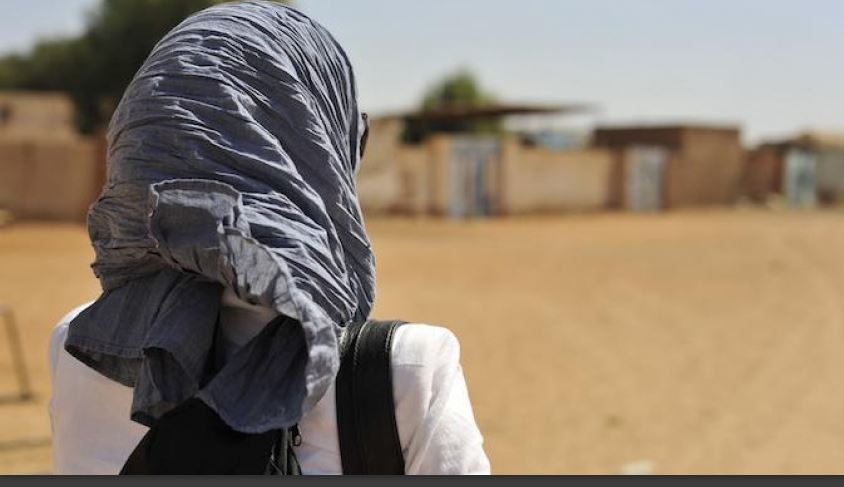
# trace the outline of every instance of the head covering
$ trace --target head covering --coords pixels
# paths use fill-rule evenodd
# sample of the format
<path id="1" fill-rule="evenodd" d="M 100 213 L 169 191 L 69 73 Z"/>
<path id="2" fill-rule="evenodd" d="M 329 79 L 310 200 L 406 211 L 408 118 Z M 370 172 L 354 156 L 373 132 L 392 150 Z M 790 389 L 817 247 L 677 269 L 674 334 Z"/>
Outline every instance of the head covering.
<path id="1" fill-rule="evenodd" d="M 289 426 L 320 399 L 338 371 L 338 339 L 342 327 L 368 319 L 374 295 L 374 258 L 362 221 L 354 181 L 364 123 L 358 109 L 352 68 L 343 50 L 325 29 L 298 11 L 273 2 L 253 1 L 218 5 L 193 15 L 166 36 L 155 48 L 124 94 L 109 127 L 108 177 L 103 193 L 90 209 L 87 225 L 97 258 L 92 266 L 103 287 L 104 294 L 71 324 L 66 350 L 99 372 L 134 389 L 132 417 L 145 425 L 195 394 L 213 408 L 231 427 L 244 432 L 260 432 Z M 272 308 L 288 319 L 274 320 L 218 370 L 208 369 L 222 290 L 228 286 L 245 302 Z"/>

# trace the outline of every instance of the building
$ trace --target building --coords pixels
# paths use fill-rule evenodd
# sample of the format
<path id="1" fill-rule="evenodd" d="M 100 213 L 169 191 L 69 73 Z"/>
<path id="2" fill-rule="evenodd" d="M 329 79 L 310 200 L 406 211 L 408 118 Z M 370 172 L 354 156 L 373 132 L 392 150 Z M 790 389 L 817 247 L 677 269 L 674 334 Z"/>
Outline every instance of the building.
<path id="1" fill-rule="evenodd" d="M 828 133 L 808 132 L 786 140 L 764 143 L 749 152 L 743 183 L 745 193 L 754 201 L 763 202 L 772 197 L 784 197 L 792 207 L 810 207 L 819 204 L 841 204 L 844 200 L 844 135 Z"/>
<path id="2" fill-rule="evenodd" d="M 84 219 L 88 207 L 96 196 L 102 184 L 104 146 L 95 139 L 79 136 L 73 125 L 73 105 L 65 95 L 50 93 L 0 92 L 0 210 L 10 213 L 16 218 L 29 218 L 80 221 Z"/>
<path id="3" fill-rule="evenodd" d="M 740 198 L 744 159 L 739 129 L 735 127 L 692 125 L 657 126 L 604 127 L 594 130 L 593 145 L 614 152 L 614 160 L 610 185 L 610 207 L 641 211 L 712 205 L 733 205 Z"/>
<path id="4" fill-rule="evenodd" d="M 358 188 L 362 207 L 369 213 L 390 213 L 444 215 L 459 217 L 523 214 L 527 213 L 598 210 L 607 207 L 608 186 L 613 160 L 611 151 L 595 148 L 578 148 L 559 150 L 532 141 L 528 144 L 518 134 L 508 133 L 481 135 L 457 134 L 436 134 L 417 144 L 403 144 L 401 135 L 408 117 L 477 118 L 500 118 L 519 115 L 549 115 L 584 110 L 582 106 L 564 107 L 500 105 L 480 108 L 409 114 L 372 119 L 368 146 L 358 179 Z"/>

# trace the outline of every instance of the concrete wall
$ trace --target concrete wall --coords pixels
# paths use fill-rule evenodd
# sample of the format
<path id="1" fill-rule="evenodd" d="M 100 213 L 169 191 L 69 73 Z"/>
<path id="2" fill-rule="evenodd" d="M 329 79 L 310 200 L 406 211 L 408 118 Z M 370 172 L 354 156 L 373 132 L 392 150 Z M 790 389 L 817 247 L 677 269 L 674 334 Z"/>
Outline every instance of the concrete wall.
<path id="1" fill-rule="evenodd" d="M 394 209 L 398 212 L 408 214 L 423 214 L 433 210 L 433 199 L 432 194 L 436 189 L 431 179 L 433 175 L 429 169 L 429 163 L 431 159 L 430 148 L 426 146 L 403 146 L 397 150 L 397 163 L 399 184 L 401 189 L 400 198 Z"/>
<path id="2" fill-rule="evenodd" d="M 91 140 L 80 138 L 42 138 L 0 137 L 0 208 L 11 211 L 16 218 L 29 218 L 83 221 L 88 207 L 99 192 L 98 177 L 98 144 Z"/>
<path id="3" fill-rule="evenodd" d="M 509 139 L 505 142 L 502 177 L 502 209 L 504 213 L 509 214 L 562 211 L 578 211 L 603 209 L 608 207 L 610 198 L 610 184 L 614 161 L 613 153 L 609 150 L 595 149 L 564 151 L 555 151 L 542 148 L 521 146 L 516 140 Z"/>
<path id="4" fill-rule="evenodd" d="M 396 153 L 398 149 L 401 126 L 395 119 L 376 119 L 371 122 L 368 142 L 357 177 L 357 186 L 362 207 L 367 211 L 381 213 L 391 211 L 401 194 L 399 168 L 396 162 Z"/>
<path id="5" fill-rule="evenodd" d="M 452 190 L 450 174 L 452 151 L 452 142 L 450 137 L 446 135 L 439 135 L 431 137 L 424 145 L 427 159 L 426 184 L 427 188 L 426 203 L 428 214 L 437 215 L 446 215 L 449 211 Z"/>
<path id="6" fill-rule="evenodd" d="M 450 149 L 448 137 L 434 137 L 423 145 L 407 145 L 399 143 L 403 123 L 398 119 L 383 119 L 374 121 L 370 129 L 370 137 L 357 179 L 358 194 L 362 208 L 368 213 L 446 213 L 448 205 L 448 186 L 446 167 L 443 160 Z"/>
<path id="7" fill-rule="evenodd" d="M 105 178 L 104 161 L 105 140 L 102 134 L 89 138 L 79 137 L 73 124 L 74 110 L 70 99 L 63 94 L 35 92 L 0 91 L 0 209 L 8 210 L 17 218 L 23 218 L 83 221 L 89 205 L 97 196 Z"/>

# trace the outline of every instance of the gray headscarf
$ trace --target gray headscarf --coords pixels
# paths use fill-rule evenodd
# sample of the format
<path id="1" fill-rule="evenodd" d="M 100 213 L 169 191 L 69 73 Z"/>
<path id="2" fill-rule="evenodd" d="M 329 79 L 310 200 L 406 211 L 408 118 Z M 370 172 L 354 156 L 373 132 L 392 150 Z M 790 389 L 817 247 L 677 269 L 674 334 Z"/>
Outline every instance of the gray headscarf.
<path id="1" fill-rule="evenodd" d="M 337 372 L 339 331 L 350 323 L 367 320 L 374 294 L 374 259 L 362 221 L 354 181 L 364 123 L 357 106 L 352 68 L 343 50 L 325 29 L 294 9 L 270 2 L 252 1 L 219 5 L 195 14 L 166 36 L 157 46 L 129 86 L 110 124 L 107 185 L 89 212 L 89 233 L 97 255 L 93 267 L 105 293 L 72 322 L 66 347 L 70 353 L 109 378 L 134 388 L 133 419 L 146 424 L 196 394 L 236 430 L 255 433 L 292 425 L 321 398 Z M 208 371 L 221 295 L 228 286 L 244 301 L 272 308 L 290 319 L 269 324 L 219 370 Z"/>

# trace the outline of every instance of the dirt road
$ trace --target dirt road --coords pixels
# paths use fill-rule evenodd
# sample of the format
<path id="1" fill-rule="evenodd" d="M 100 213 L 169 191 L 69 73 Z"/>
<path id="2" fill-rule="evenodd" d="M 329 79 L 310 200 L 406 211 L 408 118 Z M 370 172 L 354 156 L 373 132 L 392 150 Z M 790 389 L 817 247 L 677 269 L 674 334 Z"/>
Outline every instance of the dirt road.
<path id="1" fill-rule="evenodd" d="M 462 341 L 464 366 L 475 408 L 496 473 L 619 473 L 626 468 L 657 473 L 844 473 L 844 352 L 844 214 L 832 212 L 795 213 L 736 210 L 647 216 L 627 215 L 573 216 L 464 223 L 417 220 L 373 220 L 368 223 L 378 254 L 379 280 L 377 315 L 448 325 Z M 47 395 L 46 342 L 51 326 L 70 308 L 97 295 L 98 286 L 87 267 L 92 257 L 83 228 L 70 226 L 20 224 L 0 230 L 0 301 L 13 305 L 26 336 L 26 351 L 38 395 L 36 404 L 0 406 L 0 472 L 49 471 L 49 429 L 45 408 Z M 0 394 L 13 388 L 5 337 L 0 337 Z"/>

